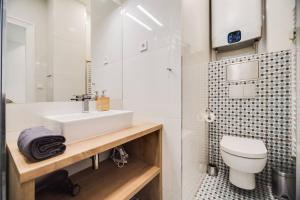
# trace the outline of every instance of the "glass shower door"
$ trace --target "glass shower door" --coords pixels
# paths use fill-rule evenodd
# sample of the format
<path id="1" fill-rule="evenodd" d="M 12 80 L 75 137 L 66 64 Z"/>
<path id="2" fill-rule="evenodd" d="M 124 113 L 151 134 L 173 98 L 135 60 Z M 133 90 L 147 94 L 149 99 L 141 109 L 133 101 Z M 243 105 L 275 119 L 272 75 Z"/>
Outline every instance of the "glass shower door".
<path id="1" fill-rule="evenodd" d="M 205 178 L 208 159 L 208 125 L 203 118 L 203 115 L 208 107 L 208 64 L 210 60 L 209 29 L 209 1 L 187 0 L 182 0 L 182 20 L 183 24 L 182 29 L 182 99 L 182 176 L 182 200 L 189 200 L 193 199 L 203 180 Z"/>

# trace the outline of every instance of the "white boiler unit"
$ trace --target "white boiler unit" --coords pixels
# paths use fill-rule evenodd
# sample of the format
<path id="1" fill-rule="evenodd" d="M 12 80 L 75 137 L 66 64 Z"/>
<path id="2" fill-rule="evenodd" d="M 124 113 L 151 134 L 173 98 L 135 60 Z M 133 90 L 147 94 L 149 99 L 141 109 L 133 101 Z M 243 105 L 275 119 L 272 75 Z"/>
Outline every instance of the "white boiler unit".
<path id="1" fill-rule="evenodd" d="M 250 43 L 257 40 L 261 37 L 262 23 L 262 0 L 212 0 L 212 6 L 211 4 L 212 14 L 212 44 L 213 48 L 222 48 L 238 46 L 245 44 L 252 44 Z"/>

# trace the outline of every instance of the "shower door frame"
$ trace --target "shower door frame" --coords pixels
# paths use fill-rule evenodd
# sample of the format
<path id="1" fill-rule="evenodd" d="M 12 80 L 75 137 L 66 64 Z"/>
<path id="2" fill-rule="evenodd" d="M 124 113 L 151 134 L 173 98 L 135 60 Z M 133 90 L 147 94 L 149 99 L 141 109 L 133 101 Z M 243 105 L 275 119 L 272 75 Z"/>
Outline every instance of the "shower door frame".
<path id="1" fill-rule="evenodd" d="M 297 35 L 296 39 L 296 52 L 295 50 L 297 63 L 296 66 L 296 88 L 297 93 L 296 98 L 296 109 L 297 115 L 296 120 L 297 124 L 296 131 L 297 135 L 296 136 L 297 149 L 296 160 L 296 200 L 300 200 L 300 192 L 297 188 L 300 188 L 300 61 L 299 63 L 300 59 L 298 56 L 300 51 L 300 37 L 299 39 L 300 31 L 300 0 L 296 0 L 296 37 Z"/>
<path id="2" fill-rule="evenodd" d="M 4 53 L 5 55 L 4 48 L 5 44 L 4 44 L 3 40 L 5 32 L 4 33 L 5 25 L 5 11 L 4 7 L 5 3 L 5 0 L 0 0 L 0 56 L 1 54 L 0 61 L 0 75 L 1 83 L 0 90 L 1 94 L 0 103 L 0 179 L 0 198 L 1 200 L 5 200 L 7 199 L 6 192 L 7 188 L 6 187 L 6 150 L 5 125 L 5 96 L 4 71 Z"/>

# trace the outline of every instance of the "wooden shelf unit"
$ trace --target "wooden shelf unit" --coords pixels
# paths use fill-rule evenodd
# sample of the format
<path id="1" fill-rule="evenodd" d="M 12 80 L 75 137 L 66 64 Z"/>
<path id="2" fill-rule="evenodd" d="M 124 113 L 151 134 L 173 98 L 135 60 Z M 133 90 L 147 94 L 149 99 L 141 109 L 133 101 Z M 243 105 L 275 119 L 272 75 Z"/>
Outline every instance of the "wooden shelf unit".
<path id="1" fill-rule="evenodd" d="M 131 160 L 128 165 L 123 168 L 119 169 L 110 161 L 106 161 L 101 164 L 100 169 L 96 171 L 91 168 L 85 170 L 72 176 L 71 178 L 74 183 L 81 185 L 81 191 L 79 195 L 75 197 L 72 197 L 66 194 L 61 194 L 53 192 L 43 192 L 37 196 L 37 200 L 79 200 L 86 199 L 105 200 L 130 199 L 136 194 L 145 186 L 157 176 L 160 172 L 160 168 L 155 166 L 151 166 L 142 161 L 138 160 Z"/>
<path id="2" fill-rule="evenodd" d="M 57 200 L 78 199 L 91 200 L 95 199 L 108 200 L 129 200 L 135 195 L 142 196 L 149 200 L 162 200 L 161 148 L 161 134 L 162 125 L 154 123 L 145 123 L 136 125 L 131 128 L 107 134 L 73 144 L 67 145 L 67 151 L 62 155 L 43 161 L 35 163 L 29 163 L 16 148 L 16 142 L 8 142 L 9 158 L 9 199 L 14 200 L 31 200 L 38 199 L 47 200 L 53 199 Z M 81 193 L 76 197 L 72 197 L 62 194 L 45 192 L 40 194 L 35 197 L 35 179 L 39 177 L 73 164 L 97 154 L 123 144 L 130 156 L 128 165 L 123 168 L 119 169 L 109 160 L 100 163 L 100 170 L 87 169 L 76 174 L 70 177 L 73 181 L 81 186 Z"/>

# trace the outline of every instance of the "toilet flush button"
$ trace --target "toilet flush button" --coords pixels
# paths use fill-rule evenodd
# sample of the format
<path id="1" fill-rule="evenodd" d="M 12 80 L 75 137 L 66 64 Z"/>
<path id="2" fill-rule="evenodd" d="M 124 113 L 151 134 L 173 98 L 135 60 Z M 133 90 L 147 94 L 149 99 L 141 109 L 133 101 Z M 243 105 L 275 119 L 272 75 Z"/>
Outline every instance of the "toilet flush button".
<path id="1" fill-rule="evenodd" d="M 244 98 L 255 98 L 256 96 L 256 91 L 257 93 L 256 89 L 256 85 L 254 84 L 246 84 L 248 85 L 244 85 Z"/>

